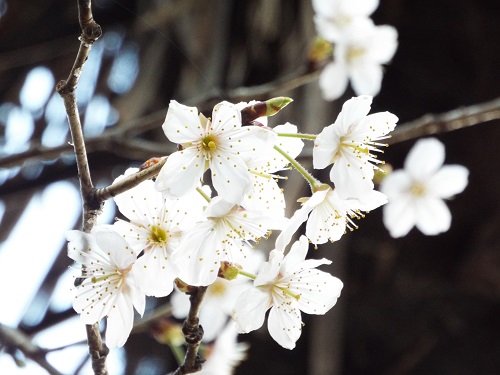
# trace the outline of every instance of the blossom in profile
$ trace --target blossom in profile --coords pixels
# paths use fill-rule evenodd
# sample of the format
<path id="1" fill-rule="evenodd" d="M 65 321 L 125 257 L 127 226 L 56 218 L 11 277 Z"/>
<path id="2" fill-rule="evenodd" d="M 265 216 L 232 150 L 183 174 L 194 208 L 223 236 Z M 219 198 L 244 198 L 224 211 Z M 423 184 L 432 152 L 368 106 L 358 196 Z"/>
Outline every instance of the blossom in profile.
<path id="1" fill-rule="evenodd" d="M 198 113 L 197 108 L 186 106 L 171 100 L 163 127 L 164 133 L 170 141 L 179 144 L 180 150 L 171 154 L 167 159 L 156 180 L 156 189 L 163 192 L 168 196 L 176 198 L 180 197 L 196 188 L 199 184 L 205 171 L 210 168 L 214 189 L 227 200 L 232 203 L 240 203 L 244 195 L 250 192 L 252 188 L 250 173 L 246 163 L 253 157 L 267 148 L 272 148 L 274 134 L 266 128 L 257 126 L 242 126 L 241 113 L 236 105 L 226 102 L 220 103 L 214 107 L 211 120 Z"/>
<path id="2" fill-rule="evenodd" d="M 251 174 L 253 188 L 253 192 L 244 196 L 241 206 L 264 212 L 270 215 L 275 216 L 278 220 L 284 217 L 286 204 L 283 189 L 277 184 L 280 178 L 279 171 L 288 170 L 289 162 L 277 151 L 273 147 L 266 152 L 261 153 L 248 163 L 249 170 Z M 300 138 L 286 137 L 276 137 L 276 145 L 294 159 L 300 154 L 304 146 L 304 142 Z M 297 134 L 297 126 L 288 123 L 276 126 L 272 130 L 277 134 Z"/>
<path id="3" fill-rule="evenodd" d="M 335 188 L 341 199 L 354 198 L 361 198 L 374 189 L 373 176 L 378 164 L 383 163 L 376 154 L 382 152 L 378 147 L 386 145 L 378 142 L 389 137 L 387 134 L 395 128 L 398 118 L 390 112 L 381 112 L 368 115 L 371 107 L 372 96 L 364 96 L 354 97 L 346 101 L 334 124 L 325 127 L 315 140 L 313 151 L 313 168 L 322 169 L 333 163 L 330 173 L 330 179 L 335 184 Z"/>
<path id="4" fill-rule="evenodd" d="M 242 293 L 236 302 L 232 315 L 237 324 L 240 333 L 248 333 L 261 327 L 264 323 L 266 312 L 270 309 L 268 320 L 268 330 L 273 339 L 284 348 L 293 349 L 301 334 L 303 324 L 300 311 L 310 314 L 324 314 L 334 306 L 340 294 L 343 284 L 340 280 L 325 272 L 315 269 L 320 265 L 332 263 L 326 259 L 305 259 L 308 250 L 309 242 L 304 235 L 299 240 L 292 245 L 289 253 L 285 257 L 283 252 L 276 249 L 270 252 L 269 261 L 263 264 L 255 280 L 253 287 Z"/>
<path id="5" fill-rule="evenodd" d="M 387 25 L 376 26 L 370 18 L 360 19 L 350 27 L 348 33 L 344 33 L 342 38 L 333 37 L 324 39 L 334 43 L 333 54 L 333 62 L 328 63 L 320 74 L 319 84 L 324 100 L 334 100 L 340 97 L 345 91 L 350 81 L 356 95 L 376 95 L 380 92 L 383 75 L 383 64 L 389 63 L 396 51 L 398 34 L 394 27 Z M 318 29 L 327 29 L 326 25 Z"/>
<path id="6" fill-rule="evenodd" d="M 123 220 L 118 220 L 113 224 L 114 229 L 126 239 L 132 249 L 138 254 L 143 253 L 137 260 L 134 267 L 136 282 L 140 289 L 149 296 L 162 297 L 166 296 L 172 292 L 174 279 L 178 276 L 178 271 L 171 259 L 172 254 L 179 244 L 184 232 L 193 227 L 196 222 L 202 218 L 203 206 L 206 202 L 197 191 L 193 191 L 178 199 L 169 199 L 155 189 L 153 180 L 146 180 L 135 187 L 113 198 L 119 210 L 129 221 Z M 124 175 L 118 177 L 114 183 L 139 170 L 135 168 L 129 168 Z"/>
<path id="7" fill-rule="evenodd" d="M 468 182 L 468 169 L 460 165 L 443 165 L 445 157 L 445 149 L 443 144 L 435 138 L 420 139 L 410 151 L 404 163 L 404 169 L 394 171 L 383 179 L 380 188 L 383 193 L 387 195 L 389 202 L 383 209 L 383 221 L 391 236 L 396 237 L 404 237 L 415 225 L 424 235 L 435 235 L 447 231 L 451 224 L 451 212 L 443 200 L 450 198 L 464 190 Z"/>
<path id="8" fill-rule="evenodd" d="M 335 190 L 327 185 L 323 185 L 321 190 L 316 191 L 310 198 L 302 199 L 304 202 L 301 208 L 296 211 L 276 240 L 276 248 L 282 251 L 288 244 L 293 236 L 302 224 L 307 221 L 306 228 L 306 235 L 311 243 L 316 245 L 339 240 L 347 229 L 353 230 L 358 227 L 354 220 L 364 217 L 364 213 L 377 208 L 386 203 L 387 199 L 385 195 L 375 190 L 371 190 L 364 195 L 362 200 L 357 198 L 342 199 Z"/>
<path id="9" fill-rule="evenodd" d="M 106 344 L 110 347 L 123 346 L 127 339 L 132 329 L 134 318 L 134 307 L 142 317 L 145 307 L 145 296 L 136 285 L 132 268 L 136 259 L 135 253 L 118 233 L 108 230 L 100 230 L 96 227 L 91 234 L 75 230 L 70 231 L 66 234 L 68 242 L 68 256 L 82 265 L 82 275 L 83 281 L 76 289 L 73 305 L 76 312 L 80 314 L 82 321 L 86 324 L 94 324 L 107 316 Z"/>

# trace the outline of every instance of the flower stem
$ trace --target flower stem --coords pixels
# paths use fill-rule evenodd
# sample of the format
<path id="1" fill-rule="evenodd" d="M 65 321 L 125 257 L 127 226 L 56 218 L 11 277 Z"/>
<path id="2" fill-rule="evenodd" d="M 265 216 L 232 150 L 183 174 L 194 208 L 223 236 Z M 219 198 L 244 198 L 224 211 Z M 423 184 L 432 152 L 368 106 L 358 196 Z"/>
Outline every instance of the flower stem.
<path id="1" fill-rule="evenodd" d="M 256 279 L 256 275 L 254 275 L 245 271 L 241 270 L 239 270 L 239 274 L 251 279 L 254 280 Z"/>
<path id="2" fill-rule="evenodd" d="M 184 350 L 179 346 L 173 344 L 169 345 L 169 346 L 175 358 L 178 365 L 180 365 L 183 363 L 185 355 Z"/>
<path id="3" fill-rule="evenodd" d="M 209 203 L 210 203 L 211 199 L 200 187 L 196 187 L 196 189 L 201 196 Z"/>
<path id="4" fill-rule="evenodd" d="M 314 190 L 320 186 L 321 182 L 319 181 L 313 176 L 297 161 L 291 157 L 283 150 L 278 146 L 275 145 L 274 148 L 277 151 L 290 162 L 290 163 L 298 172 L 302 174 L 302 175 L 310 185 L 312 190 Z"/>
<path id="5" fill-rule="evenodd" d="M 278 136 L 283 137 L 297 138 L 314 141 L 315 140 L 317 136 L 313 134 L 295 133 L 277 133 Z"/>

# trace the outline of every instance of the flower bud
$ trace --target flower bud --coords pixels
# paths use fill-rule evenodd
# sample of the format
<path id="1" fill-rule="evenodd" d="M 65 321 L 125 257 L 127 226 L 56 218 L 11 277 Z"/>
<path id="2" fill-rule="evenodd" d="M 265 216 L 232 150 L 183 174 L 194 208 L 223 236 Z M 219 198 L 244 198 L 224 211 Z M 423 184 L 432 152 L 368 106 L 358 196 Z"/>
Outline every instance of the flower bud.
<path id="1" fill-rule="evenodd" d="M 238 275 L 241 268 L 241 266 L 231 263 L 227 261 L 222 261 L 218 272 L 218 277 L 228 280 L 232 280 L 236 278 Z"/>
<path id="2" fill-rule="evenodd" d="M 258 102 L 246 107 L 241 110 L 242 120 L 242 125 L 253 123 L 251 122 L 260 117 L 267 116 L 273 116 L 290 103 L 293 99 L 286 97 L 277 97 L 268 100 L 264 102 Z"/>
<path id="3" fill-rule="evenodd" d="M 167 344 L 171 346 L 180 346 L 184 344 L 184 335 L 182 331 L 182 327 L 178 324 L 168 319 L 163 318 L 156 321 L 152 327 L 152 334 L 157 341 L 162 344 Z"/>
<path id="4" fill-rule="evenodd" d="M 183 293 L 190 294 L 194 293 L 197 289 L 197 287 L 193 286 L 192 286 L 182 281 L 181 279 L 177 278 L 174 281 L 175 284 L 179 291 Z"/>

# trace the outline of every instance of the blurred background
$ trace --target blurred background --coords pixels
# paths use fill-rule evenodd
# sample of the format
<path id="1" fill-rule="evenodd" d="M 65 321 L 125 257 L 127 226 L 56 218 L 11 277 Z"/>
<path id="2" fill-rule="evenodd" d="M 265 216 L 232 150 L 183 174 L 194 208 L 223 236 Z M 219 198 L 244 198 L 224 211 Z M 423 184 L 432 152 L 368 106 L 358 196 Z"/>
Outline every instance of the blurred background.
<path id="1" fill-rule="evenodd" d="M 294 351 L 283 349 L 270 338 L 266 328 L 239 338 L 250 344 L 249 358 L 236 370 L 236 374 L 432 374 L 500 374 L 500 217 L 498 193 L 500 186 L 498 146 L 500 122 L 496 120 L 437 136 L 447 146 L 446 164 L 462 164 L 471 170 L 467 190 L 448 203 L 454 219 L 449 232 L 428 238 L 415 229 L 402 239 L 392 240 L 382 223 L 382 210 L 375 210 L 359 223 L 360 229 L 346 235 L 338 242 L 311 251 L 311 257 L 328 257 L 334 263 L 329 270 L 346 284 L 338 304 L 324 317 L 303 316 L 305 327 Z M 309 72 L 308 53 L 316 34 L 309 0 L 156 0 L 97 0 L 93 2 L 94 18 L 102 26 L 103 36 L 94 45 L 78 85 L 77 98 L 86 137 L 91 172 L 95 186 L 106 186 L 129 166 L 175 151 L 160 129 L 170 98 L 197 107 L 208 115 L 214 103 L 289 96 L 295 101 L 269 122 L 273 126 L 289 121 L 306 133 L 316 133 L 334 121 L 344 101 L 354 95 L 350 90 L 336 103 L 322 100 L 316 78 L 291 89 L 283 83 Z M 81 226 L 81 206 L 76 169 L 62 100 L 54 91 L 55 84 L 68 76 L 79 46 L 76 0 L 0 0 L 0 324 L 28 335 L 38 346 L 53 349 L 46 358 L 63 374 L 89 373 L 84 330 L 71 306 L 71 288 L 76 271 L 69 269 L 64 232 Z M 500 49 L 498 25 L 500 10 L 496 0 L 383 0 L 372 17 L 375 23 L 395 26 L 399 34 L 399 46 L 393 61 L 386 67 L 381 92 L 374 100 L 372 112 L 389 111 L 399 116 L 401 124 L 431 113 L 439 113 L 495 99 L 500 96 Z M 124 348 L 111 351 L 109 365 L 111 374 L 163 374 L 177 367 L 168 347 L 155 342 L 148 330 L 131 336 Z M 0 340 L 0 374 L 45 374 L 45 370 L 27 359 L 23 369 L 15 365 L 24 361 L 22 352 Z M 393 145 L 385 151 L 385 161 L 400 169 L 408 151 L 415 142 L 411 140 Z M 307 188 L 292 176 L 285 187 L 290 208 L 298 197 L 307 195 Z M 118 215 L 112 202 L 107 202 L 100 221 L 108 224 Z M 169 300 L 148 300 L 148 313 Z M 301 161 L 310 166 L 311 144 L 307 144 Z"/>

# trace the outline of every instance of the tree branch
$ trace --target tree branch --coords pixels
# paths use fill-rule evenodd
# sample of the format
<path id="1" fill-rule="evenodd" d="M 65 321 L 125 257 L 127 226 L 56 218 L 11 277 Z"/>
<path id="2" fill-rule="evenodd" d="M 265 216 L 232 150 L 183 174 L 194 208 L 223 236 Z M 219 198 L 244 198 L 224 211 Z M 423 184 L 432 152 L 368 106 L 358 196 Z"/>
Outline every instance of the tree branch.
<path id="1" fill-rule="evenodd" d="M 140 183 L 157 175 L 165 163 L 167 158 L 163 158 L 155 164 L 149 167 L 131 175 L 126 177 L 119 181 L 107 187 L 95 190 L 93 194 L 95 202 L 102 202 L 128 190 L 140 184 Z"/>
<path id="2" fill-rule="evenodd" d="M 61 375 L 63 374 L 56 369 L 47 361 L 45 356 L 47 351 L 34 344 L 28 336 L 19 330 L 0 324 L 0 343 L 7 348 L 14 348 L 19 350 L 28 358 L 32 360 L 47 371 L 50 375 Z"/>
<path id="3" fill-rule="evenodd" d="M 184 334 L 187 345 L 186 356 L 185 354 L 184 363 L 171 375 L 181 375 L 190 374 L 201 370 L 204 360 L 198 355 L 198 349 L 203 337 L 203 329 L 199 324 L 199 319 L 198 317 L 201 303 L 208 287 L 200 286 L 190 297 L 190 302 L 191 304 L 188 316 L 184 322 L 182 330 Z"/>
<path id="4" fill-rule="evenodd" d="M 82 33 L 80 37 L 80 46 L 74 63 L 67 80 L 61 80 L 55 88 L 63 99 L 69 123 L 74 150 L 76 158 L 83 205 L 83 232 L 90 232 L 101 209 L 101 204 L 94 204 L 94 200 L 89 200 L 94 190 L 89 169 L 86 149 L 77 103 L 75 92 L 78 81 L 93 44 L 102 34 L 101 28 L 93 19 L 90 0 L 78 0 L 78 18 Z M 99 329 L 98 323 L 86 326 L 89 349 L 92 362 L 92 367 L 96 375 L 108 375 L 105 363 L 109 349 L 103 344 Z"/>
<path id="5" fill-rule="evenodd" d="M 389 144 L 393 144 L 425 136 L 448 132 L 483 123 L 494 120 L 500 119 L 500 97 L 488 102 L 473 105 L 466 107 L 461 107 L 445 113 L 437 115 L 428 114 L 420 118 L 404 124 L 397 126 L 390 139 L 387 140 Z"/>

